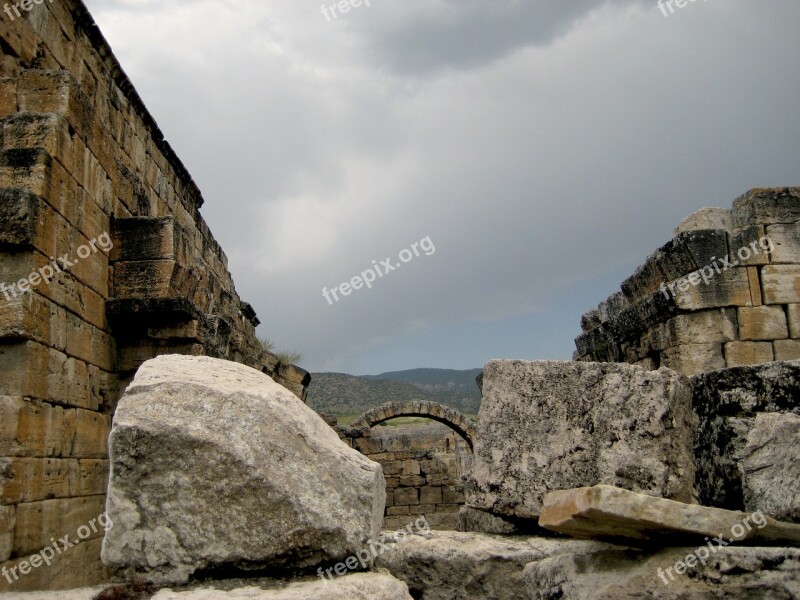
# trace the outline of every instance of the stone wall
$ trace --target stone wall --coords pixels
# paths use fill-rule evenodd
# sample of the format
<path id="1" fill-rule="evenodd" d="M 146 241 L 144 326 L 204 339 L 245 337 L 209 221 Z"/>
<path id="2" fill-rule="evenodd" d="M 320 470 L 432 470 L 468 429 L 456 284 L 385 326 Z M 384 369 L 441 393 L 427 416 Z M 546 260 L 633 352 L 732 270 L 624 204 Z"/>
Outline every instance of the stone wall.
<path id="1" fill-rule="evenodd" d="M 458 513 L 464 502 L 464 492 L 461 477 L 472 465 L 472 453 L 464 439 L 447 426 L 439 423 L 421 423 L 404 425 L 355 429 L 344 427 L 337 427 L 340 437 L 349 445 L 383 466 L 386 483 L 386 503 L 384 525 L 386 529 L 397 530 L 414 521 L 423 514 L 432 528 L 448 530 L 455 530 L 458 524 Z"/>
<path id="2" fill-rule="evenodd" d="M 0 280 L 0 506 L 0 567 L 10 568 L 51 543 L 51 537 L 71 536 L 103 512 L 108 471 L 107 436 L 119 394 L 142 362 L 162 353 L 203 354 L 237 361 L 259 369 L 303 398 L 310 375 L 264 352 L 254 333 L 259 322 L 252 308 L 239 299 L 227 268 L 227 259 L 198 212 L 204 200 L 190 175 L 167 143 L 80 0 L 37 3 L 16 19 L 0 18 Z M 99 559 L 102 529 L 81 544 L 62 553 L 50 567 L 36 569 L 13 584 L 0 577 L 0 591 L 70 587 L 98 582 L 104 575 Z"/>
<path id="3" fill-rule="evenodd" d="M 800 188 L 753 189 L 736 200 L 732 209 L 713 208 L 703 209 L 684 220 L 678 227 L 674 238 L 655 252 L 621 286 L 621 290 L 582 317 L 583 332 L 576 340 L 575 359 L 586 361 L 629 362 L 653 369 L 665 366 L 690 376 L 719 369 L 800 358 Z"/>

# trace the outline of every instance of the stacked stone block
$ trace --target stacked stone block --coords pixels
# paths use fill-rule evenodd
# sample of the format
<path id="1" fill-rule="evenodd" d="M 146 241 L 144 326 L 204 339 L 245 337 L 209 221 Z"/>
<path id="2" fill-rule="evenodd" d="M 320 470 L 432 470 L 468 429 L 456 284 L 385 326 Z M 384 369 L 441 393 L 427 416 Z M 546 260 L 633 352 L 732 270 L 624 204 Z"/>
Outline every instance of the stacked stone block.
<path id="1" fill-rule="evenodd" d="M 382 465 L 386 482 L 386 501 L 384 528 L 394 530 L 399 529 L 416 520 L 420 515 L 424 515 L 433 529 L 456 529 L 458 522 L 458 513 L 464 502 L 464 492 L 461 477 L 471 465 L 472 454 L 465 440 L 443 425 L 422 425 L 354 429 L 340 427 L 336 429 L 345 443 Z"/>
<path id="2" fill-rule="evenodd" d="M 629 362 L 651 369 L 665 366 L 690 376 L 724 368 L 800 358 L 800 188 L 753 189 L 735 201 L 732 209 L 703 209 L 680 224 L 673 239 L 654 253 L 621 286 L 621 290 L 582 317 L 582 333 L 576 340 L 575 359 L 585 361 Z"/>
<path id="3" fill-rule="evenodd" d="M 241 362 L 262 370 L 303 398 L 309 375 L 263 351 L 254 334 L 258 321 L 251 307 L 238 298 L 223 253 L 199 213 L 204 198 L 158 128 L 80 0 L 37 3 L 19 19 L 0 19 L 0 282 L 0 404 L 0 567 L 14 568 L 31 554 L 51 544 L 50 538 L 71 534 L 103 512 L 108 466 L 107 440 L 113 411 L 122 388 L 143 361 L 164 353 L 205 354 Z M 0 591 L 70 587 L 98 582 L 104 575 L 99 559 L 100 535 L 95 532 L 87 541 L 58 556 L 51 567 L 36 569 L 15 582 L 0 578 Z M 49 283 L 41 277 L 59 256 L 75 264 L 56 272 Z M 74 261 L 80 247 L 95 248 L 87 257 Z"/>

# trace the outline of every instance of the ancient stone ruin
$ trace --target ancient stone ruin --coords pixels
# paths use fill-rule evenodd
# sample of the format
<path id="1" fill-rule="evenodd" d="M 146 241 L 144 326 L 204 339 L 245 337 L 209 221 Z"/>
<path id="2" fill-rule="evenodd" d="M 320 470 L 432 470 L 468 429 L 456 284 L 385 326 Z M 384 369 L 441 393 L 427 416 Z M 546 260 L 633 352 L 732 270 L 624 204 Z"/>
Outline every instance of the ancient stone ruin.
<path id="1" fill-rule="evenodd" d="M 237 295 L 222 252 L 199 213 L 202 196 L 136 93 L 81 1 L 33 2 L 23 18 L 0 22 L 2 147 L 0 151 L 0 440 L 0 594 L 55 589 L 59 598 L 271 598 L 493 599 L 730 598 L 797 598 L 800 589 L 800 188 L 753 189 L 727 209 L 704 209 L 679 225 L 675 238 L 648 258 L 616 295 L 585 316 L 575 361 L 490 361 L 480 379 L 483 398 L 477 425 L 449 408 L 429 403 L 390 404 L 368 412 L 351 427 L 333 427 L 303 403 L 310 375 L 266 352 L 256 337 L 257 315 Z M 453 431 L 446 436 L 399 439 L 376 431 L 380 422 L 401 415 L 427 416 Z"/>

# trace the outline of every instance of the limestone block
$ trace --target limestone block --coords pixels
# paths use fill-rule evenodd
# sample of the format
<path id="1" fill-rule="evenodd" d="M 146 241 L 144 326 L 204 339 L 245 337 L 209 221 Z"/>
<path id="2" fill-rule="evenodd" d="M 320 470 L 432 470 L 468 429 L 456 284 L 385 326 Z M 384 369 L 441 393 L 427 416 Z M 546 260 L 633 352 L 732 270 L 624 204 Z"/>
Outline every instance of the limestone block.
<path id="1" fill-rule="evenodd" d="M 750 512 L 760 511 L 778 520 L 800 523 L 800 416 L 793 414 L 763 413 L 756 416 L 754 424 L 747 434 L 746 444 L 739 458 L 742 471 L 742 481 L 745 509 Z"/>
<path id="2" fill-rule="evenodd" d="M 787 308 L 788 321 L 790 330 L 790 334 L 792 338 L 800 338 L 800 304 L 790 304 Z"/>
<path id="3" fill-rule="evenodd" d="M 692 379 L 694 391 L 693 406 L 700 419 L 695 440 L 695 455 L 697 467 L 697 489 L 701 504 L 735 510 L 744 510 L 741 473 L 738 457 L 746 444 L 747 436 L 758 413 L 791 413 L 800 415 L 800 361 L 771 363 L 747 367 L 730 368 L 697 376 Z"/>
<path id="4" fill-rule="evenodd" d="M 16 506 L 0 506 L 0 563 L 9 559 L 11 555 L 16 521 Z"/>
<path id="5" fill-rule="evenodd" d="M 424 486 L 420 488 L 420 504 L 442 504 L 442 487 L 437 487 Z"/>
<path id="6" fill-rule="evenodd" d="M 57 458 L 2 458 L 0 462 L 0 502 L 5 503 L 35 502 L 51 498 L 65 498 L 70 496 L 74 489 L 77 476 L 77 461 Z"/>
<path id="7" fill-rule="evenodd" d="M 342 443 L 335 432 L 315 412 L 265 374 L 240 364 L 204 357 L 164 355 L 143 364 L 120 401 L 115 414 L 110 439 L 111 469 L 106 510 L 115 525 L 104 538 L 103 563 L 118 568 L 135 569 L 154 582 L 184 582 L 194 571 L 211 566 L 236 565 L 301 568 L 352 555 L 379 535 L 384 512 L 385 484 L 381 467 Z"/>
<path id="8" fill-rule="evenodd" d="M 800 340 L 792 339 L 794 340 L 780 340 L 773 342 L 773 347 L 776 361 L 789 361 L 800 360 Z"/>
<path id="9" fill-rule="evenodd" d="M 705 207 L 684 218 L 674 230 L 675 235 L 684 232 L 699 230 L 720 230 L 733 231 L 733 226 L 732 214 L 730 209 L 714 207 Z"/>
<path id="10" fill-rule="evenodd" d="M 779 264 L 783 263 L 796 264 L 800 263 L 800 223 L 793 223 L 791 224 L 771 225 L 766 228 L 767 235 L 774 247 L 771 254 L 771 264 Z"/>
<path id="11" fill-rule="evenodd" d="M 419 504 L 418 488 L 412 487 L 404 487 L 402 488 L 397 488 L 394 493 L 394 502 L 396 506 L 406 506 Z"/>
<path id="12" fill-rule="evenodd" d="M 761 275 L 761 282 L 765 304 L 793 304 L 800 303 L 800 266 L 796 265 L 770 265 L 762 268 Z"/>
<path id="13" fill-rule="evenodd" d="M 676 600 L 716 598 L 743 599 L 754 596 L 764 598 L 791 598 L 796 595 L 797 580 L 800 575 L 800 550 L 791 548 L 726 546 L 710 541 L 710 548 L 702 538 L 694 545 L 656 550 L 634 550 L 619 546 L 603 550 L 588 550 L 559 554 L 529 563 L 523 573 L 527 585 L 517 598 L 558 598 L 562 600 L 595 600 L 655 598 L 662 600 Z"/>
<path id="14" fill-rule="evenodd" d="M 716 309 L 678 315 L 667 322 L 666 329 L 668 343 L 667 347 L 694 344 L 715 344 L 736 340 L 736 314 L 734 310 Z"/>
<path id="15" fill-rule="evenodd" d="M 734 306 L 752 306 L 750 285 L 747 268 L 741 267 L 721 271 L 705 280 L 696 272 L 670 283 L 668 289 L 673 296 L 678 307 L 683 310 L 705 310 L 712 308 Z"/>
<path id="16" fill-rule="evenodd" d="M 20 504 L 17 508 L 17 523 L 14 550 L 18 557 L 32 554 L 51 544 L 50 538 L 59 538 L 69 534 L 70 541 L 79 541 L 79 534 L 84 536 L 84 540 L 98 539 L 103 537 L 105 529 L 101 523 L 108 523 L 103 515 L 105 506 L 104 496 L 94 496 L 82 498 L 53 499 L 39 502 Z M 85 525 L 88 529 L 79 530 Z"/>
<path id="17" fill-rule="evenodd" d="M 781 522 L 762 514 L 752 515 L 747 513 L 687 504 L 605 485 L 591 487 L 554 491 L 545 495 L 543 509 L 539 519 L 539 526 L 567 535 L 605 541 L 629 541 L 668 542 L 676 537 L 697 539 L 714 537 L 723 532 L 728 542 L 779 543 L 791 545 L 800 543 L 800 525 Z"/>
<path id="18" fill-rule="evenodd" d="M 749 191 L 734 201 L 732 212 L 733 216 L 733 224 L 735 228 L 742 228 L 759 224 L 768 225 L 782 223 L 794 223 L 800 220 L 800 188 L 787 188 L 757 188 Z"/>
<path id="19" fill-rule="evenodd" d="M 764 340 L 780 340 L 788 337 L 788 327 L 786 314 L 781 306 L 761 306 L 759 307 L 742 307 L 738 309 L 739 338 L 743 341 Z"/>
<path id="20" fill-rule="evenodd" d="M 173 591 L 169 589 L 161 590 L 153 596 L 151 600 L 241 600 L 245 599 L 254 600 L 351 600 L 359 598 L 371 598 L 385 600 L 412 600 L 407 585 L 385 572 L 371 573 L 352 573 L 334 577 L 332 571 L 330 575 L 331 579 L 326 578 L 322 581 L 291 582 L 281 589 L 263 589 L 259 587 L 245 587 L 234 589 L 209 587 L 205 586 L 191 591 Z"/>
<path id="21" fill-rule="evenodd" d="M 114 274 L 112 290 L 113 297 L 118 299 L 133 298 L 164 298 L 181 295 L 172 287 L 173 277 L 176 272 L 177 264 L 173 259 L 158 260 L 126 261 L 114 263 Z"/>
<path id="22" fill-rule="evenodd" d="M 736 231 L 730 238 L 730 258 L 738 261 L 741 266 L 756 266 L 770 264 L 770 250 L 772 246 L 766 237 L 766 228 L 762 225 L 756 225 Z"/>
<path id="23" fill-rule="evenodd" d="M 727 367 L 733 367 L 754 365 L 766 363 L 775 360 L 773 350 L 773 345 L 769 342 L 730 342 L 725 345 L 725 359 Z"/>
<path id="24" fill-rule="evenodd" d="M 483 397 L 472 471 L 466 475 L 465 492 L 467 505 L 501 515 L 533 518 L 539 514 L 543 495 L 549 491 L 604 482 L 651 494 L 691 501 L 693 496 L 694 472 L 692 445 L 695 421 L 691 408 L 691 386 L 686 378 L 668 369 L 650 372 L 629 364 L 504 360 L 489 362 L 484 370 Z"/>
<path id="25" fill-rule="evenodd" d="M 0 456 L 13 457 L 53 457 L 69 455 L 75 433 L 75 411 L 37 401 L 14 397 L 2 396 L 0 400 Z"/>
<path id="26" fill-rule="evenodd" d="M 722 344 L 715 344 L 689 344 L 671 347 L 665 350 L 661 355 L 661 362 L 662 366 L 672 369 L 687 376 L 691 376 L 723 368 L 727 365 L 723 356 Z"/>

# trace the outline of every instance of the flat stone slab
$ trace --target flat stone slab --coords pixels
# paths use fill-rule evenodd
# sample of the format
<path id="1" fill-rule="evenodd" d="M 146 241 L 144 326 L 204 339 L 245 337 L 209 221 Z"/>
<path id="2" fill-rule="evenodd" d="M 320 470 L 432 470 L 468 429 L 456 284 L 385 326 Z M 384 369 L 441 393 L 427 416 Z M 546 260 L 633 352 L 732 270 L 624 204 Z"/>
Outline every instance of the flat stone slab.
<path id="1" fill-rule="evenodd" d="M 686 504 L 605 485 L 550 492 L 544 496 L 544 507 L 539 519 L 540 526 L 560 533 L 582 538 L 605 540 L 671 541 L 678 539 L 684 542 L 688 536 L 702 538 L 717 538 L 726 544 L 738 542 L 769 544 L 800 545 L 800 525 L 776 521 L 760 512 L 748 513 Z"/>

